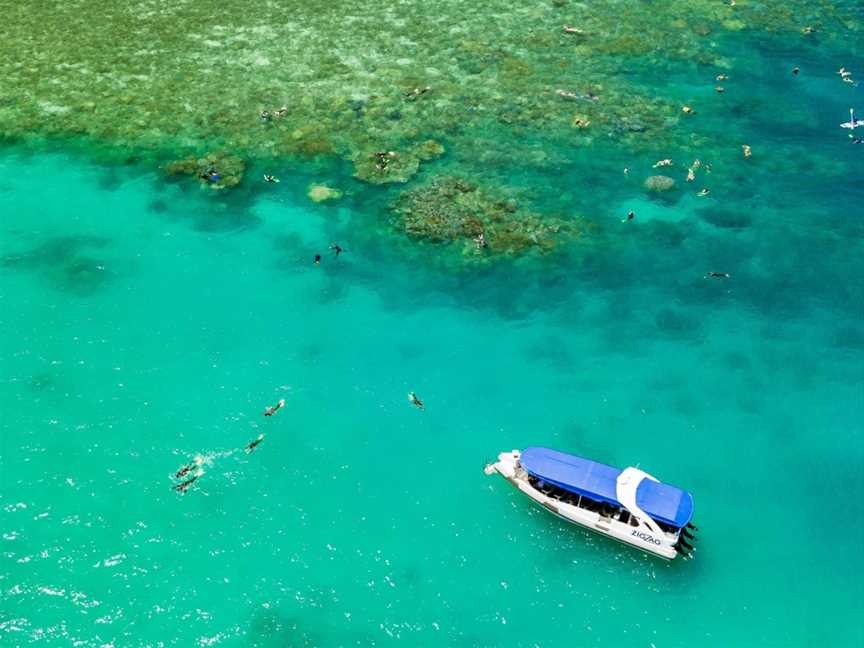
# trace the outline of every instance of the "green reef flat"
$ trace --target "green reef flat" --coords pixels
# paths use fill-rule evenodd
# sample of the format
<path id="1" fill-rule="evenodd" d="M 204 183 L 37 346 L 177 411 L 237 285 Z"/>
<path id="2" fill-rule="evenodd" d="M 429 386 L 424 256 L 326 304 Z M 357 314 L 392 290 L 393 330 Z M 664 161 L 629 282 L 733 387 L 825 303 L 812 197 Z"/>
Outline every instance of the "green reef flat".
<path id="1" fill-rule="evenodd" d="M 15 2 L 0 2 L 0 646 L 165 647 L 731 648 L 864 647 L 864 500 L 859 496 L 864 452 L 864 144 L 840 124 L 864 112 L 864 7 L 859 1 L 820 1 L 390 2 Z M 693 494 L 698 538 L 693 560 L 662 561 L 552 517 L 482 467 L 500 452 L 532 445 L 552 447 L 619 467 L 636 466 Z M 195 456 L 201 473 L 185 494 L 174 490 Z"/>
<path id="2" fill-rule="evenodd" d="M 594 191 L 598 175 L 619 174 L 626 165 L 641 183 L 655 159 L 673 158 L 679 186 L 691 161 L 710 156 L 712 191 L 748 192 L 732 169 L 740 164 L 741 146 L 756 138 L 756 113 L 791 128 L 814 117 L 790 98 L 768 105 L 744 89 L 761 64 L 741 45 L 795 47 L 809 53 L 848 49 L 863 40 L 859 9 L 852 3 L 671 2 L 589 3 L 555 0 L 524 4 L 495 1 L 471 8 L 463 2 L 335 3 L 326 6 L 310 2 L 222 3 L 218 9 L 194 2 L 73 2 L 45 5 L 7 3 L 2 12 L 10 37 L 0 43 L 0 134 L 9 140 L 70 137 L 100 145 L 107 158 L 148 160 L 168 174 L 196 176 L 215 165 L 222 175 L 210 188 L 227 189 L 259 180 L 247 176 L 256 165 L 310 165 L 348 196 L 364 192 L 366 184 L 389 186 L 388 205 L 401 201 L 397 194 L 438 175 L 462 179 L 518 205 L 505 219 L 478 222 L 489 231 L 490 255 L 545 250 L 578 228 L 562 228 L 551 238 L 543 221 L 597 216 L 604 198 Z M 442 199 L 438 217 L 417 228 L 399 217 L 392 222 L 412 237 L 442 242 L 462 233 Z M 746 141 L 730 141 L 729 120 L 750 120 Z M 375 153 L 393 152 L 393 162 L 379 170 Z M 716 94 L 714 77 L 728 74 L 727 92 Z M 800 157 L 794 148 L 778 154 L 786 161 Z M 771 69 L 770 77 L 788 75 Z"/>

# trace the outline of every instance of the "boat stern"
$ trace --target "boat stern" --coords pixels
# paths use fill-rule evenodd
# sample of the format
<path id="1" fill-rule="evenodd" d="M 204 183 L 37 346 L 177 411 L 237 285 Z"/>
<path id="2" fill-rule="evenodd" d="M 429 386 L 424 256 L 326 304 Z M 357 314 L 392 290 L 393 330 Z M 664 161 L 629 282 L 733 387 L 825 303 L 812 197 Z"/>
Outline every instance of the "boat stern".
<path id="1" fill-rule="evenodd" d="M 491 475 L 497 472 L 507 479 L 511 480 L 515 478 L 517 470 L 519 466 L 519 459 L 521 454 L 519 450 L 515 449 L 513 451 L 500 453 L 497 461 L 486 465 L 483 472 L 487 475 Z"/>

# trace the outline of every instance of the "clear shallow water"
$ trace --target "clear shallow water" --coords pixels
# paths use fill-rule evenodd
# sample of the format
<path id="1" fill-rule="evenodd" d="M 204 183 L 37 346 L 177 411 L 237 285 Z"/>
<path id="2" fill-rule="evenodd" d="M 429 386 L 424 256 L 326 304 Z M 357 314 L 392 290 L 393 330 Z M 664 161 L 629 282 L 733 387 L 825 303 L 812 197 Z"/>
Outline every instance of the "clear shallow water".
<path id="1" fill-rule="evenodd" d="M 842 64 L 864 79 L 849 10 L 848 34 L 824 10 L 810 39 L 793 32 L 762 33 L 757 25 L 678 32 L 666 49 L 635 42 L 603 59 L 608 30 L 577 7 L 553 3 L 534 32 L 510 13 L 507 34 L 489 37 L 485 15 L 476 14 L 488 65 L 464 101 L 442 78 L 427 102 L 410 108 L 401 98 L 406 73 L 378 68 L 372 78 L 407 115 L 400 124 L 371 107 L 362 121 L 347 106 L 342 77 L 327 77 L 338 92 L 323 109 L 327 137 L 378 150 L 393 138 L 374 131 L 382 119 L 416 139 L 440 138 L 448 153 L 423 165 L 407 189 L 440 175 L 468 176 L 544 215 L 585 217 L 583 236 L 561 239 L 554 254 L 483 266 L 393 232 L 386 207 L 402 189 L 363 186 L 333 160 L 251 162 L 242 188 L 223 198 L 150 172 L 153 166 L 96 166 L 91 160 L 139 155 L 138 148 L 87 149 L 80 141 L 57 140 L 51 149 L 4 149 L 0 157 L 0 626 L 4 644 L 94 645 L 409 646 L 792 646 L 864 644 L 860 467 L 864 458 L 864 359 L 861 153 L 837 126 L 863 93 L 834 74 Z M 700 536 L 696 560 L 666 564 L 557 521 L 481 470 L 498 452 L 531 444 L 546 444 L 620 466 L 635 464 L 694 493 Z M 0 108 L 5 132 L 120 128 L 119 141 L 172 148 L 173 129 L 190 129 L 188 147 L 211 151 L 223 135 L 164 106 L 107 98 L 93 116 L 38 102 Z M 39 98 L 86 105 L 95 91 L 52 82 L 58 52 L 40 47 L 37 69 L 10 64 L 22 88 L 40 77 Z M 570 108 L 542 108 L 559 85 L 581 89 L 603 85 L 592 131 L 570 130 Z M 261 139 L 257 111 L 282 96 L 252 92 L 225 114 Z M 656 111 L 664 129 L 622 136 L 605 112 Z M 649 197 L 640 186 L 656 160 L 668 157 L 679 188 L 669 197 Z M 207 456 L 206 473 L 186 497 L 171 491 L 171 475 L 197 452 Z M 580 18 L 594 34 L 572 57 L 559 41 L 557 23 Z M 311 181 L 327 181 L 346 193 L 332 206 L 313 206 L 304 196 Z M 202 98 L 199 110 L 225 111 L 221 83 L 180 88 Z M 684 170 L 697 157 L 713 167 L 687 185 Z M 741 19 L 750 21 L 772 7 L 741 2 Z M 624 21 L 606 4 L 593 6 L 616 31 Z M 236 451 L 263 431 L 267 438 L 252 456 Z M 510 54 L 517 50 L 536 70 L 522 77 Z M 281 397 L 287 408 L 270 420 L 260 412 Z M 254 182 L 266 170 L 283 178 L 275 188 Z M 415 389 L 429 408 L 418 413 L 405 398 Z M 698 114 L 672 122 L 683 103 L 695 104 Z M 475 103 L 494 118 L 465 122 Z M 232 88 L 267 78 L 244 70 Z M 731 76 L 722 95 L 712 90 L 717 72 Z M 336 261 L 325 250 L 332 240 L 349 250 Z M 567 69 L 546 56 L 551 48 L 569 57 Z M 482 58 L 467 39 L 464 66 Z M 666 34 L 666 17 L 658 12 L 650 29 Z M 306 106 L 280 126 L 318 114 Z M 731 272 L 730 281 L 704 279 L 706 271 Z M 294 41 L 268 31 L 265 40 L 297 47 Z M 512 33 L 534 44 L 513 50 Z M 286 65 L 269 75 L 308 72 Z M 743 143 L 753 145 L 753 159 L 740 157 Z"/>
<path id="2" fill-rule="evenodd" d="M 23 156 L 8 150 L 0 163 L 2 190 L 2 544 L 0 627 L 10 645 L 80 641 L 85 645 L 342 645 L 589 646 L 621 641 L 643 646 L 814 645 L 830 635 L 838 645 L 861 645 L 861 500 L 836 498 L 860 491 L 862 390 L 859 241 L 844 239 L 841 204 L 825 194 L 822 208 L 835 219 L 814 223 L 810 208 L 784 212 L 785 224 L 752 224 L 755 234 L 686 232 L 677 246 L 647 222 L 609 250 L 485 270 L 456 279 L 400 256 L 359 231 L 367 215 L 345 208 L 311 209 L 295 195 L 305 179 L 285 176 L 279 187 L 221 213 L 212 200 L 134 168 L 98 168 L 59 153 Z M 695 493 L 700 536 L 696 560 L 667 564 L 571 527 L 533 508 L 501 480 L 483 476 L 482 466 L 499 451 L 542 443 L 619 465 L 636 464 Z M 776 232 L 726 283 L 700 277 L 712 264 L 689 265 L 702 246 L 750 249 L 765 231 Z M 212 458 L 198 487 L 183 498 L 171 490 L 170 474 L 197 452 Z M 833 227 L 830 250 L 794 248 L 799 236 L 818 241 L 825 226 Z M 782 300 L 775 294 L 792 262 L 804 264 Z M 241 447 L 262 431 L 266 440 L 253 455 L 219 453 Z M 278 416 L 265 420 L 260 411 L 283 396 L 288 404 Z M 404 396 L 412 388 L 427 402 L 427 412 L 414 411 Z M 325 253 L 331 239 L 349 249 L 338 261 Z M 821 253 L 849 262 L 845 268 L 819 262 Z M 846 276 L 849 293 L 828 283 Z M 317 250 L 326 257 L 319 268 L 310 262 Z M 822 284 L 820 295 L 798 289 Z"/>

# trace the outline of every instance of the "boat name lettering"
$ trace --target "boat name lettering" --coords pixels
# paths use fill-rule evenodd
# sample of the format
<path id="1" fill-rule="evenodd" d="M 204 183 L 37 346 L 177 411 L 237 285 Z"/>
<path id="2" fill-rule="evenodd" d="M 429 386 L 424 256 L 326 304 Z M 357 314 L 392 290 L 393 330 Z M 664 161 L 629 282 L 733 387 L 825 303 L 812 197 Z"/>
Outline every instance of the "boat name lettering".
<path id="1" fill-rule="evenodd" d="M 638 532 L 635 530 L 633 530 L 631 535 L 639 538 L 643 540 L 654 544 L 659 546 L 661 543 L 660 539 L 655 538 L 649 534 L 645 533 Z"/>

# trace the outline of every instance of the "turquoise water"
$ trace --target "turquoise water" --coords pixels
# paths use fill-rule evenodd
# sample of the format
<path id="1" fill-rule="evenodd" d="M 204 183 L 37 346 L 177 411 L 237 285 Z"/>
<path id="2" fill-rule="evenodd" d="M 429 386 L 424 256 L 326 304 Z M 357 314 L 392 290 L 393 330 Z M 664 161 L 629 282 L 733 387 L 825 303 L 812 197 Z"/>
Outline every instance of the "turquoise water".
<path id="1" fill-rule="evenodd" d="M 704 88 L 691 147 L 631 158 L 616 142 L 538 144 L 544 163 L 507 159 L 507 130 L 486 132 L 476 154 L 484 175 L 517 188 L 551 214 L 569 204 L 592 222 L 591 232 L 544 256 L 463 268 L 438 247 L 410 241 L 387 228 L 386 190 L 356 185 L 343 202 L 315 207 L 304 196 L 322 168 L 253 168 L 245 189 L 217 199 L 191 183 L 167 181 L 148 166 L 101 166 L 60 142 L 44 148 L 5 148 L 0 155 L 0 632 L 6 645 L 445 646 L 864 646 L 864 512 L 860 475 L 864 452 L 864 275 L 861 154 L 838 127 L 863 92 L 840 81 L 830 52 L 815 45 L 796 51 L 752 34 L 746 61 L 723 96 Z M 616 465 L 635 465 L 694 493 L 700 532 L 695 560 L 665 563 L 564 523 L 534 508 L 505 482 L 481 470 L 499 451 L 544 444 Z M 685 101 L 713 71 L 697 70 L 638 68 L 644 85 Z M 640 188 L 654 161 L 672 156 L 680 188 L 671 198 L 651 198 Z M 171 490 L 173 473 L 197 454 L 205 456 L 204 474 L 184 497 Z M 712 174 L 686 186 L 681 172 L 695 157 L 713 163 Z M 798 64 L 803 76 L 765 79 L 756 72 Z M 423 167 L 420 180 L 446 172 L 457 161 L 449 157 Z M 704 150 L 700 137 L 728 135 L 728 147 Z M 278 186 L 252 185 L 263 170 L 282 176 Z M 237 450 L 263 432 L 266 438 L 252 455 Z M 271 419 L 260 413 L 282 397 L 287 406 Z M 428 407 L 418 412 L 405 397 L 415 390 Z M 337 259 L 326 248 L 335 240 L 348 250 Z M 743 142 L 754 146 L 751 161 L 739 155 Z M 729 272 L 730 279 L 705 279 L 708 271 Z"/>
<path id="2" fill-rule="evenodd" d="M 830 635 L 846 646 L 861 643 L 861 569 L 861 502 L 841 495 L 860 493 L 862 390 L 858 243 L 837 235 L 845 225 L 805 211 L 786 214 L 785 227 L 807 227 L 808 237 L 830 225 L 835 250 L 786 250 L 804 265 L 796 276 L 780 250 L 801 233 L 772 242 L 766 233 L 783 230 L 773 221 L 749 236 L 770 249 L 736 264 L 729 282 L 703 280 L 708 261 L 686 271 L 687 245 L 663 247 L 667 259 L 646 267 L 646 251 L 628 247 L 634 267 L 597 252 L 587 267 L 503 268 L 459 280 L 408 264 L 369 243 L 351 244 L 358 217 L 348 208 L 311 209 L 291 197 L 290 180 L 246 205 L 225 207 L 140 170 L 98 168 L 59 153 L 28 156 L 8 152 L 2 160 L 3 237 L 2 628 L 11 645 L 38 642 L 131 645 L 224 643 L 228 645 L 605 645 L 616 640 L 642 645 L 814 645 Z M 545 443 L 619 465 L 636 464 L 694 492 L 701 531 L 696 559 L 668 564 L 573 528 L 529 506 L 503 480 L 483 476 L 482 466 L 500 450 Z M 212 457 L 196 487 L 184 497 L 172 492 L 170 474 L 197 452 Z M 218 454 L 241 447 L 263 431 L 267 437 L 254 454 Z M 425 413 L 411 408 L 404 395 L 413 388 L 427 402 Z M 282 396 L 288 405 L 270 420 L 260 412 Z M 850 255 L 845 266 L 821 265 L 821 255 Z M 336 260 L 325 252 L 331 239 L 349 250 Z M 736 233 L 714 238 L 715 247 L 734 246 Z"/>

